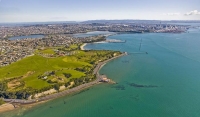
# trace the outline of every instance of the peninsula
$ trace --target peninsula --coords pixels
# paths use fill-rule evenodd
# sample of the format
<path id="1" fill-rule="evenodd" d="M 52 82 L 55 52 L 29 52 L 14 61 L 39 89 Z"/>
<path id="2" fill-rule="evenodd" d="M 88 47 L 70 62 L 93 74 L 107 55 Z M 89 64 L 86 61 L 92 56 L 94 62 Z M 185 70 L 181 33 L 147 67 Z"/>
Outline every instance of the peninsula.
<path id="1" fill-rule="evenodd" d="M 46 47 L 35 49 L 33 55 L 32 55 L 0 68 L 0 80 L 1 90 L 0 94 L 1 100 L 8 103 L 1 106 L 0 105 L 0 109 L 3 113 L 3 111 L 12 110 L 12 106 L 17 107 L 16 105 L 21 104 L 27 104 L 36 103 L 41 101 L 45 101 L 59 97 L 71 93 L 76 92 L 96 84 L 100 83 L 101 79 L 98 72 L 102 66 L 109 61 L 122 56 L 127 53 L 122 53 L 118 51 L 100 50 L 82 50 L 85 44 L 83 43 L 78 43 L 76 44 L 72 44 L 68 46 Z"/>

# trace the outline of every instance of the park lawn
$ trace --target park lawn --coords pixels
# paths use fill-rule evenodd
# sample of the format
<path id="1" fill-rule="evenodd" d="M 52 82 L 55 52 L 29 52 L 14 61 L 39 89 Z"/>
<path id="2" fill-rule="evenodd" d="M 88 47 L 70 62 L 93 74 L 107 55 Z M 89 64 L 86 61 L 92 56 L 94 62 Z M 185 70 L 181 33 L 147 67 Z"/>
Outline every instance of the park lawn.
<path id="1" fill-rule="evenodd" d="M 47 82 L 47 81 L 52 79 L 56 79 L 59 77 L 63 79 L 65 83 L 74 78 L 79 78 L 86 75 L 84 72 L 76 71 L 75 68 L 80 68 L 87 67 L 92 68 L 95 61 L 96 64 L 99 60 L 103 60 L 106 59 L 106 55 L 110 54 L 111 51 L 95 51 L 97 50 L 91 51 L 86 51 L 76 50 L 75 55 L 50 58 L 43 57 L 39 55 L 36 55 L 25 58 L 17 62 L 11 64 L 11 65 L 0 68 L 0 80 L 11 79 L 18 77 L 20 77 L 21 78 L 17 79 L 18 81 L 23 82 L 26 84 L 19 88 L 24 88 L 30 87 L 36 89 L 41 89 L 49 86 L 53 84 Z M 55 76 L 48 76 L 48 79 L 45 80 L 38 77 L 38 76 L 42 76 L 47 72 L 53 72 L 51 71 L 55 71 Z M 66 78 L 63 74 L 64 73 L 68 73 L 72 75 L 70 78 Z M 91 62 L 92 60 L 92 64 L 90 64 Z"/>
<path id="2" fill-rule="evenodd" d="M 77 67 L 81 67 L 87 65 L 91 65 L 89 64 L 84 62 L 72 61 L 72 59 L 69 60 L 71 61 L 65 61 L 64 62 L 63 57 L 58 57 L 56 58 L 45 58 L 46 60 L 43 64 L 43 66 L 41 62 L 41 67 L 38 67 L 39 69 L 35 74 L 29 77 L 24 80 L 26 85 L 24 86 L 29 87 L 33 87 L 39 89 L 46 86 L 50 85 L 50 84 L 43 80 L 39 79 L 38 79 L 37 75 L 38 76 L 45 73 L 47 71 L 59 70 L 69 68 L 73 69 Z M 66 72 L 72 74 L 72 79 L 73 77 L 80 78 L 78 77 L 83 76 L 86 74 L 73 70 L 69 70 Z M 45 66 L 44 64 L 45 62 Z M 64 71 L 66 71 L 65 69 Z"/>
<path id="3" fill-rule="evenodd" d="M 85 56 L 86 54 L 86 52 L 79 50 L 74 51 L 77 53 L 76 56 Z"/>
<path id="4" fill-rule="evenodd" d="M 25 82 L 25 87 L 31 87 L 37 89 L 44 87 L 51 85 L 45 81 L 41 79 L 38 79 L 38 76 L 45 73 L 47 71 L 51 71 L 69 68 L 72 69 L 74 69 L 78 67 L 88 66 L 92 66 L 91 65 L 85 62 L 77 61 L 76 57 L 72 56 L 63 57 L 51 58 L 45 58 L 41 56 L 37 55 L 33 55 L 35 56 L 28 57 L 10 65 L 2 68 L 0 68 L 0 79 L 2 80 L 4 79 L 18 77 L 26 75 L 27 73 L 31 71 L 34 72 L 34 73 L 30 75 L 25 78 L 23 78 L 20 80 Z M 72 74 L 72 78 L 80 78 L 78 77 L 83 76 L 86 74 L 73 70 L 63 70 L 66 71 L 71 74 Z"/>
<path id="5" fill-rule="evenodd" d="M 78 44 L 73 44 L 68 47 L 71 49 L 78 49 L 79 45 L 78 47 Z"/>
<path id="6" fill-rule="evenodd" d="M 86 75 L 82 72 L 81 72 L 74 70 L 70 70 L 64 69 L 66 70 L 57 71 L 56 74 L 58 76 L 64 76 L 63 73 L 70 73 L 72 76 L 69 78 L 79 78 L 83 76 L 84 76 Z"/>
<path id="7" fill-rule="evenodd" d="M 35 55 L 35 56 L 28 57 L 21 60 L 17 62 L 11 64 L 11 65 L 0 68 L 0 79 L 6 78 L 10 78 L 22 76 L 28 72 L 29 71 L 38 71 L 39 68 L 42 72 L 42 70 L 47 67 L 45 63 L 46 63 L 46 59 L 40 56 Z"/>
<path id="8" fill-rule="evenodd" d="M 78 58 L 81 58 L 77 60 L 80 61 L 84 61 L 88 63 L 90 63 L 92 61 L 102 61 L 108 58 L 105 56 L 110 53 L 111 53 L 111 51 L 107 51 L 101 50 L 103 51 L 99 50 L 92 50 L 94 51 L 83 52 L 85 51 L 80 51 L 76 52 L 79 53 L 75 55 L 77 59 Z"/>
<path id="9" fill-rule="evenodd" d="M 73 56 L 68 56 L 64 58 L 63 61 L 67 62 L 69 66 L 74 67 L 87 66 L 92 66 L 92 65 L 86 62 L 85 63 L 83 59 L 78 59 L 77 57 Z"/>
<path id="10" fill-rule="evenodd" d="M 44 80 L 38 79 L 36 75 L 34 75 L 32 76 L 27 78 L 23 80 L 25 83 L 25 87 L 23 88 L 31 87 L 35 89 L 39 89 L 52 85 L 50 84 Z"/>
<path id="11" fill-rule="evenodd" d="M 51 70 L 55 70 L 63 68 L 74 68 L 84 66 L 92 66 L 92 65 L 88 63 L 88 61 L 92 60 L 99 59 L 99 57 L 94 55 L 98 54 L 97 53 L 101 55 L 102 54 L 106 54 L 106 52 L 101 52 L 97 51 L 99 52 L 81 52 L 78 54 L 74 56 L 70 56 L 53 58 L 45 58 L 41 56 L 37 55 L 25 58 L 17 62 L 11 64 L 11 65 L 0 68 L 0 79 L 17 77 L 22 76 L 28 72 L 29 71 L 43 72 Z M 104 59 L 104 57 L 100 57 L 103 59 Z M 78 57 L 81 57 L 79 60 Z M 86 60 L 87 62 L 85 62 Z"/>
<path id="12" fill-rule="evenodd" d="M 41 53 L 46 54 L 55 54 L 54 50 L 50 48 L 48 49 L 47 49 L 40 51 Z"/>
<path id="13" fill-rule="evenodd" d="M 60 70 L 56 72 L 55 75 L 60 78 L 62 78 L 65 82 L 69 82 L 71 80 L 69 79 L 78 78 L 82 78 L 80 77 L 87 76 L 82 72 L 77 71 L 75 70 Z M 68 73 L 72 75 L 71 77 L 67 78 L 64 76 L 64 73 Z M 50 78 L 47 78 L 51 80 L 56 78 L 52 77 L 49 77 Z"/>

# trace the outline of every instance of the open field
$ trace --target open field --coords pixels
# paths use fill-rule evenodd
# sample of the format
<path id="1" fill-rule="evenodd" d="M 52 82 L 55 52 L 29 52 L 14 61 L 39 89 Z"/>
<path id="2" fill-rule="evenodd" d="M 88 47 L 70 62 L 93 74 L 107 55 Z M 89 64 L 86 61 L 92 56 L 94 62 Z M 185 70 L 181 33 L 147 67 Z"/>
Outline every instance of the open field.
<path id="1" fill-rule="evenodd" d="M 20 80 L 25 82 L 25 87 L 33 87 L 37 89 L 41 89 L 40 88 L 50 85 L 44 80 L 38 79 L 38 76 L 45 73 L 45 72 L 52 71 L 57 71 L 63 69 L 73 69 L 77 67 L 81 67 L 87 65 L 91 65 L 84 62 L 79 61 L 79 62 L 74 61 L 73 58 L 75 57 L 67 57 L 49 58 L 45 58 L 41 56 L 36 55 L 24 59 L 22 60 L 0 69 L 0 76 L 1 80 L 4 79 L 10 79 L 18 77 L 23 77 Z M 72 74 L 72 77 L 76 76 L 77 77 L 77 74 L 82 74 L 83 77 L 84 74 L 82 73 L 77 71 L 69 70 L 67 71 Z M 29 72 L 35 72 L 31 74 L 27 74 Z M 66 72 L 66 70 L 62 71 L 65 72 Z M 27 75 L 24 78 L 23 76 Z M 80 77 L 81 75 L 78 75 Z M 65 60 L 67 59 L 68 61 Z"/>
<path id="2" fill-rule="evenodd" d="M 68 55 L 61 55 L 54 53 L 54 57 L 46 57 L 39 54 L 36 54 L 39 53 L 44 52 L 44 50 L 37 50 L 37 52 L 35 55 L 23 59 L 17 62 L 11 64 L 11 65 L 0 68 L 0 83 L 3 87 L 0 91 L 15 92 L 29 89 L 28 90 L 28 92 L 35 92 L 47 90 L 58 85 L 60 86 L 63 85 L 68 86 L 72 82 L 77 86 L 85 82 L 89 82 L 96 77 L 92 74 L 92 72 L 95 66 L 96 65 L 100 62 L 108 59 L 112 57 L 117 53 L 120 53 L 118 52 L 108 51 L 102 50 L 104 51 L 91 50 L 93 51 L 83 51 L 79 50 L 69 51 L 73 54 L 66 56 Z M 50 53 L 52 51 L 48 49 L 45 51 Z M 13 94 L 12 97 L 13 99 Z"/>
<path id="3" fill-rule="evenodd" d="M 41 52 L 45 54 L 55 54 L 55 53 L 53 49 L 49 48 L 50 49 L 46 49 L 42 51 Z"/>

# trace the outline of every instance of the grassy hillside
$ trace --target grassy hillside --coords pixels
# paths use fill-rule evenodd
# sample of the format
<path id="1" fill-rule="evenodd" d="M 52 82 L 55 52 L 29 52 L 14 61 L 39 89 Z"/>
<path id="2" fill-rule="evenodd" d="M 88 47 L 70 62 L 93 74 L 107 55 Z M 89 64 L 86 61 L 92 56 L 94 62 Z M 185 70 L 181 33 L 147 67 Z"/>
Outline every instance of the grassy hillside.
<path id="1" fill-rule="evenodd" d="M 48 53 L 54 54 L 54 57 L 50 57 L 42 56 L 42 54 L 35 54 L 34 56 L 31 56 L 23 59 L 17 62 L 11 64 L 11 65 L 0 68 L 0 84 L 2 88 L 0 88 L 0 91 L 14 92 L 18 91 L 27 90 L 28 88 L 28 92 L 38 92 L 46 90 L 56 85 L 69 85 L 71 81 L 72 82 L 75 82 L 76 85 L 80 85 L 81 83 L 88 82 L 94 78 L 93 74 L 92 76 L 92 71 L 97 63 L 105 60 L 112 57 L 114 53 L 118 53 L 119 55 L 119 52 L 107 51 L 95 51 L 97 50 L 89 51 L 83 51 L 77 50 L 71 51 L 69 52 L 73 54 L 67 55 L 61 55 L 57 54 L 51 50 L 37 50 L 37 53 L 45 52 Z M 6 94 L 0 94 L 0 96 L 4 95 Z M 81 79 L 79 80 L 76 79 Z"/>
<path id="2" fill-rule="evenodd" d="M 77 67 L 80 67 L 88 65 L 91 66 L 91 65 L 85 62 L 84 62 L 73 60 L 74 57 L 73 56 L 65 57 L 49 58 L 45 58 L 41 56 L 37 55 L 22 59 L 24 60 L 22 60 L 0 69 L 0 78 L 1 80 L 6 79 L 10 79 L 18 77 L 24 77 L 19 80 L 25 81 L 26 87 L 32 87 L 38 89 L 49 85 L 50 84 L 45 81 L 37 78 L 39 75 L 43 74 L 48 71 L 56 71 L 62 69 L 73 69 Z M 84 73 L 72 70 L 67 70 L 69 71 L 67 72 L 72 74 L 72 77 L 76 76 L 77 78 L 85 75 L 84 74 Z M 32 72 L 32 74 L 29 73 Z M 67 71 L 62 71 L 65 72 Z M 78 74 L 80 75 L 75 75 Z"/>

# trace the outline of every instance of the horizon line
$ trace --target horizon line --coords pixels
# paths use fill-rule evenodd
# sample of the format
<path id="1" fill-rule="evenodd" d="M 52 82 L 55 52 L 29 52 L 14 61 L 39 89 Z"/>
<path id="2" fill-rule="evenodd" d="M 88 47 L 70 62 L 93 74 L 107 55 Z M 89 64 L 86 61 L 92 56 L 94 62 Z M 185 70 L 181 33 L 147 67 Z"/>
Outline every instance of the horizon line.
<path id="1" fill-rule="evenodd" d="M 60 21 L 31 21 L 17 22 L 0 22 L 0 24 L 4 24 L 8 23 L 6 24 L 13 23 L 48 23 L 49 22 L 49 23 L 64 22 L 70 22 L 79 23 L 89 21 L 111 21 L 115 20 L 116 21 L 126 20 L 129 21 L 127 20 L 140 21 L 200 21 L 200 20 L 162 20 L 148 19 L 96 19 L 92 20 L 82 20 L 80 21 L 76 20 L 72 20 Z"/>

